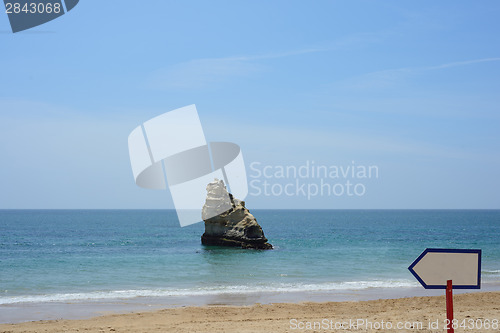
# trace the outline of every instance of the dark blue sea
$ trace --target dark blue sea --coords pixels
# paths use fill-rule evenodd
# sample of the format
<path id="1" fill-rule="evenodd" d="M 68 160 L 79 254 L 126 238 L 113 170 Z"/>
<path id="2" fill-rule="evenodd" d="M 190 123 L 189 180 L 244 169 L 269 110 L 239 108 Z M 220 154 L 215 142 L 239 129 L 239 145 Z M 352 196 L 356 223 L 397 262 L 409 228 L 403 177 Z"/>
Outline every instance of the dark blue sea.
<path id="1" fill-rule="evenodd" d="M 332 292 L 350 290 L 368 290 L 419 286 L 406 267 L 427 247 L 483 249 L 482 282 L 500 282 L 500 211 L 496 210 L 251 210 L 275 249 L 267 251 L 228 248 L 206 247 L 199 242 L 204 229 L 203 222 L 181 229 L 174 210 L 1 210 L 0 215 L 0 305 L 30 302 L 81 301 L 100 299 L 130 299 L 142 296 L 193 296 L 277 292 Z"/>

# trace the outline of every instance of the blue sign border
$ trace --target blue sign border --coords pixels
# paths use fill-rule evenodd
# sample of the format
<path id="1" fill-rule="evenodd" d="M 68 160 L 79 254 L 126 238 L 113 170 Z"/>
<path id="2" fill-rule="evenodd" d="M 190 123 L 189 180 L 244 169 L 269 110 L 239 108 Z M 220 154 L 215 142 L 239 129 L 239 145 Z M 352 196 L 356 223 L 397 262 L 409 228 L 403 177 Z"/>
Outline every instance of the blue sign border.
<path id="1" fill-rule="evenodd" d="M 446 284 L 442 285 L 427 285 L 413 269 L 418 262 L 428 253 L 478 253 L 478 270 L 477 285 L 453 285 L 453 289 L 480 289 L 481 281 L 481 262 L 482 250 L 478 249 L 451 249 L 431 248 L 427 248 L 408 268 L 413 275 L 422 285 L 426 289 L 446 289 Z"/>

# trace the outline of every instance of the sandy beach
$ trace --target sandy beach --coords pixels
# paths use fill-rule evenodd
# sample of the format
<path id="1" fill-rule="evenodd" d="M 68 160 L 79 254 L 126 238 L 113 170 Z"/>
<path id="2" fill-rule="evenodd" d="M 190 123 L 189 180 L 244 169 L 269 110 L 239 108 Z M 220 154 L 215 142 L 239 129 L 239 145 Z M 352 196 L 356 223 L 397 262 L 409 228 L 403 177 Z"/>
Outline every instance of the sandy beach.
<path id="1" fill-rule="evenodd" d="M 107 315 L 83 320 L 53 320 L 0 325 L 0 332 L 135 332 L 227 332 L 365 332 L 401 331 L 410 332 L 443 332 L 446 318 L 444 295 L 432 297 L 412 297 L 408 298 L 350 302 L 296 303 L 257 304 L 250 306 L 217 306 L 185 307 L 146 312 Z M 500 316 L 500 292 L 486 292 L 480 293 L 454 295 L 455 318 L 458 326 L 455 332 L 500 332 L 499 324 Z"/>

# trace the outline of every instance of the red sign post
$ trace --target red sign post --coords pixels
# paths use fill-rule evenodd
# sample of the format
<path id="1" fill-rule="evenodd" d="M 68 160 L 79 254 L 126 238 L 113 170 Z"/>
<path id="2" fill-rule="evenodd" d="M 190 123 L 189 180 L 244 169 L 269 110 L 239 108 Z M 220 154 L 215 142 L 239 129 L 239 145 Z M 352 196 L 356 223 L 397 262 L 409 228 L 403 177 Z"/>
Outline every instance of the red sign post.
<path id="1" fill-rule="evenodd" d="M 452 280 L 447 280 L 446 297 L 446 307 L 448 323 L 448 333 L 454 333 L 453 322 L 453 289 Z"/>

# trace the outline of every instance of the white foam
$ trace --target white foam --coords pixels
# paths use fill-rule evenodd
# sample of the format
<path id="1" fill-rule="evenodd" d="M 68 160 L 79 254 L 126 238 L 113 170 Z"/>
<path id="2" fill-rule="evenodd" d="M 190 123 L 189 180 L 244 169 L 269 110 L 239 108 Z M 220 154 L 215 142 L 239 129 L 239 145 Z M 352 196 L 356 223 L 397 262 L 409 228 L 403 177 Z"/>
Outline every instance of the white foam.
<path id="1" fill-rule="evenodd" d="M 210 295 L 264 293 L 308 292 L 319 291 L 328 292 L 352 290 L 363 290 L 371 288 L 388 288 L 415 287 L 420 285 L 418 283 L 410 280 L 376 280 L 372 281 L 361 281 L 337 282 L 310 284 L 296 283 L 277 283 L 265 285 L 240 285 L 218 286 L 199 288 L 173 289 L 120 290 L 110 291 L 100 291 L 81 293 L 66 293 L 39 295 L 31 295 L 4 297 L 0 297 L 0 305 L 22 303 L 64 302 L 71 301 L 83 301 L 121 299 L 129 299 L 139 297 L 181 297 Z"/>
<path id="2" fill-rule="evenodd" d="M 485 276 L 491 278 L 491 277 L 495 277 L 500 276 L 500 270 L 482 270 L 481 274 L 482 273 Z"/>

